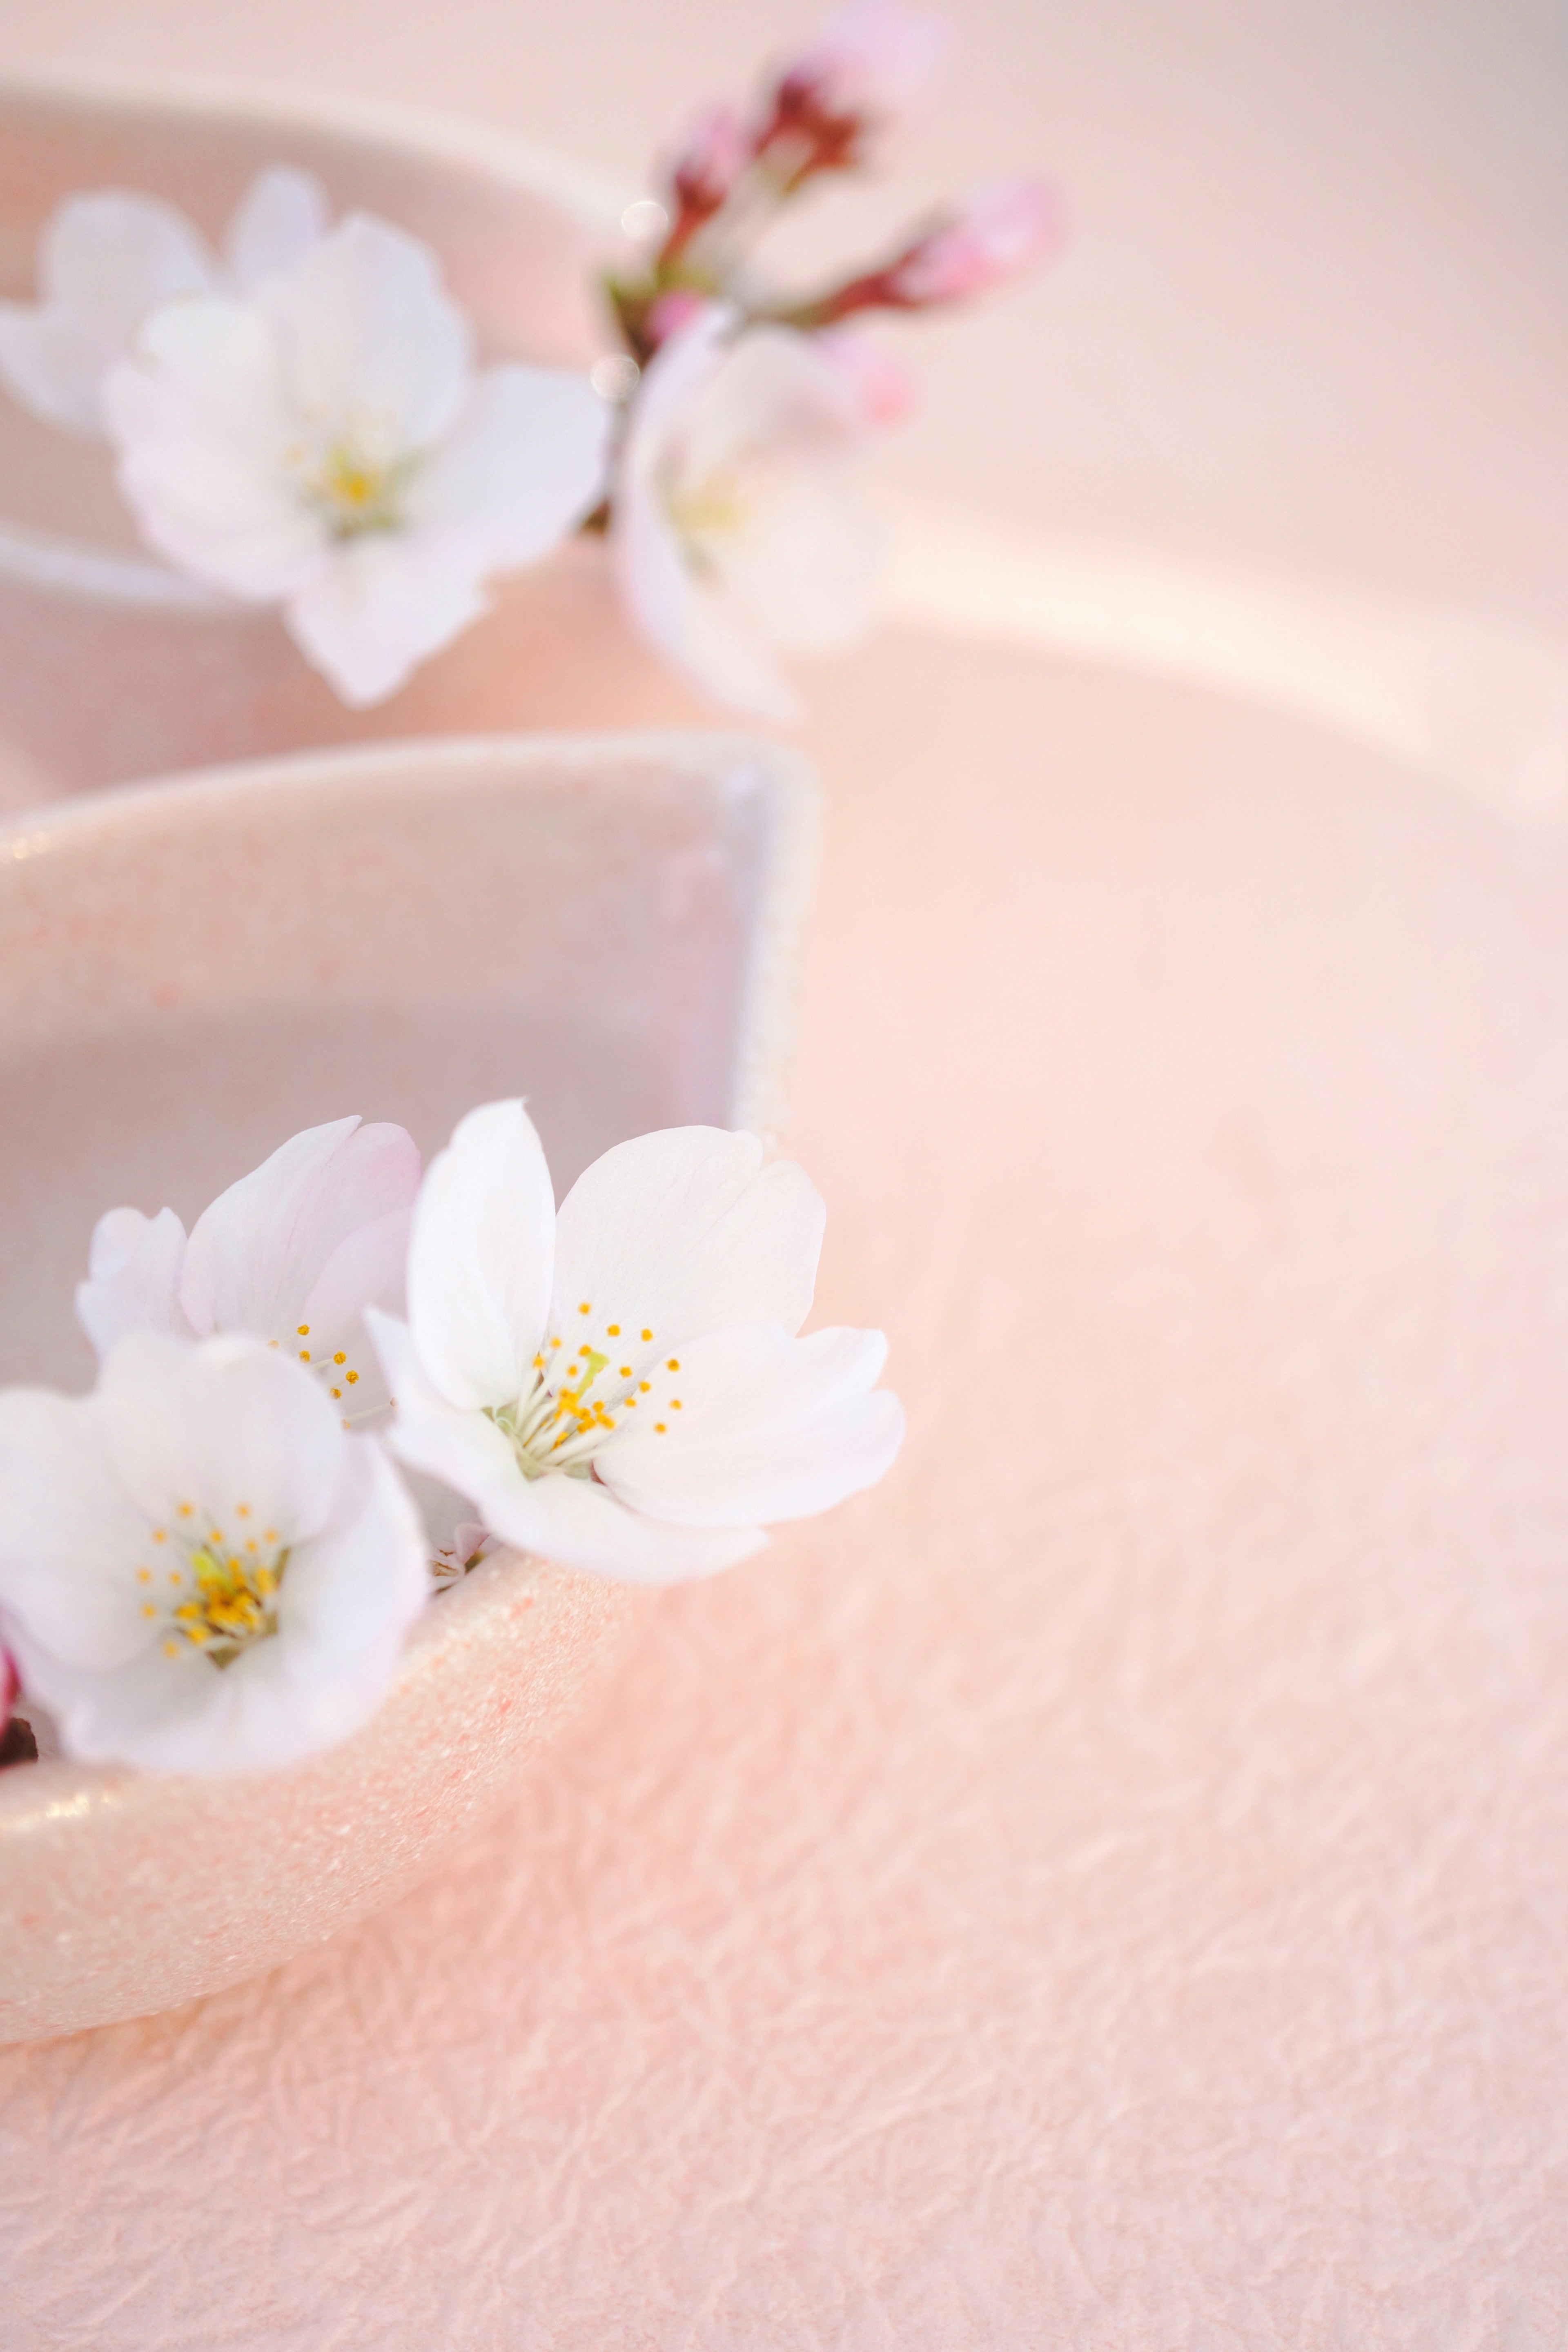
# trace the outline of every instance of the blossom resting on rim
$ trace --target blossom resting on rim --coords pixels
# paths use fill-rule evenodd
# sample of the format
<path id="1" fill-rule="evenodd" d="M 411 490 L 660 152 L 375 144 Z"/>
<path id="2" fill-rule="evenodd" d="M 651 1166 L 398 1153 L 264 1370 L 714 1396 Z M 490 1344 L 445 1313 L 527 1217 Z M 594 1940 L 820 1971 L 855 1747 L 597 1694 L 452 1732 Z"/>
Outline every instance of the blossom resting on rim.
<path id="1" fill-rule="evenodd" d="M 556 1213 L 542 1148 L 521 1102 L 508 1100 L 471 1112 L 428 1169 L 414 1221 L 406 1325 L 373 1311 L 367 1318 L 398 1403 L 389 1442 L 403 1461 L 462 1493 L 501 1543 L 603 1574 L 651 1584 L 711 1573 L 761 1549 L 766 1525 L 818 1513 L 882 1476 L 900 1444 L 904 1419 L 896 1397 L 875 1387 L 887 1353 L 880 1333 L 838 1329 L 796 1337 L 810 1305 L 824 1221 L 822 1203 L 802 1171 L 788 1161 L 766 1165 L 756 1138 L 702 1127 L 665 1130 L 616 1147 L 583 1173 Z"/>
<path id="2" fill-rule="evenodd" d="M 429 1591 L 425 1540 L 411 1502 L 375 1440 L 347 1433 L 320 1385 L 300 1367 L 257 1339 L 231 1335 L 197 1343 L 143 1329 L 112 1347 L 93 1395 L 72 1399 L 25 1389 L 0 1392 L 0 1635 L 19 1662 L 26 1688 L 51 1711 L 68 1755 L 177 1770 L 241 1770 L 286 1764 L 346 1738 L 370 1717 L 388 1688 L 406 1633 Z"/>

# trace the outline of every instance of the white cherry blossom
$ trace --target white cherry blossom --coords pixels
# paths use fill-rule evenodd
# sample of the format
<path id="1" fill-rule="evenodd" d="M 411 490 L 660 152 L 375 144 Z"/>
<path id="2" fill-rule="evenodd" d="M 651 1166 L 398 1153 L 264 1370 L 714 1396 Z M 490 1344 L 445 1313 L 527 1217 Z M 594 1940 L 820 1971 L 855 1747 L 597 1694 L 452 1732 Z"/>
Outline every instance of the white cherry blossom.
<path id="1" fill-rule="evenodd" d="M 883 1475 L 900 1444 L 904 1417 L 895 1396 L 875 1389 L 887 1354 L 880 1333 L 832 1328 L 796 1338 L 810 1305 L 826 1213 L 804 1171 L 791 1162 L 766 1163 L 756 1138 L 699 1126 L 661 1131 L 616 1146 L 583 1173 L 556 1213 L 542 1148 L 521 1102 L 509 1100 L 470 1113 L 428 1170 L 414 1221 L 407 1325 L 373 1312 L 368 1318 L 397 1402 L 388 1441 L 406 1465 L 438 1478 L 470 1500 L 484 1526 L 503 1544 L 616 1578 L 656 1583 L 713 1572 L 762 1548 L 764 1525 L 818 1513 Z"/>
<path id="2" fill-rule="evenodd" d="M 110 367 L 132 354 L 139 329 L 151 312 L 172 299 L 225 294 L 245 299 L 272 271 L 291 266 L 326 233 L 325 194 L 311 173 L 279 166 L 258 174 L 227 226 L 221 255 L 214 254 L 198 227 L 173 205 L 154 196 L 111 189 L 73 195 L 58 206 L 41 232 L 37 262 L 38 301 L 0 303 L 0 380 L 18 401 L 45 421 L 85 434 L 102 434 L 101 387 Z"/>
<path id="3" fill-rule="evenodd" d="M 350 1117 L 300 1132 L 211 1203 L 188 1235 L 172 1209 L 150 1217 L 132 1207 L 115 1208 L 100 1220 L 91 1240 L 89 1277 L 76 1290 L 78 1318 L 101 1360 L 128 1330 L 151 1329 L 189 1338 L 244 1330 L 311 1369 L 342 1418 L 363 1422 L 388 1402 L 377 1359 L 366 1342 L 363 1311 L 371 1304 L 401 1310 L 412 1215 L 420 1181 L 420 1158 L 411 1137 L 400 1127 Z"/>
<path id="4" fill-rule="evenodd" d="M 279 604 L 294 641 L 349 705 L 375 704 L 487 609 L 486 581 L 543 556 L 599 502 L 614 412 L 584 374 L 514 362 L 475 371 L 471 326 L 443 289 L 434 255 L 387 223 L 353 215 L 291 267 L 265 277 L 248 302 L 220 299 L 167 303 L 142 324 L 135 361 L 111 370 L 102 394 L 106 422 L 120 456 L 120 485 L 149 543 L 185 572 L 243 600 Z"/>
<path id="5" fill-rule="evenodd" d="M 379 1705 L 429 1587 L 425 1540 L 413 1507 L 375 1439 L 347 1434 L 321 1387 L 295 1363 L 253 1339 L 231 1336 L 199 1342 L 140 1330 L 111 1349 L 94 1394 L 80 1399 L 21 1389 L 0 1392 L 0 1635 L 18 1661 L 25 1690 L 48 1708 L 68 1756 L 188 1772 L 282 1766 L 349 1737 Z"/>
<path id="6" fill-rule="evenodd" d="M 863 382 L 810 335 L 773 324 L 741 330 L 732 309 L 711 304 L 674 334 L 648 366 L 633 410 L 615 495 L 612 539 L 622 597 L 645 635 L 717 699 L 777 720 L 798 716 L 798 698 L 779 669 L 776 656 L 829 650 L 855 640 L 868 622 L 879 554 L 877 536 L 856 494 L 849 462 L 872 424 Z"/>

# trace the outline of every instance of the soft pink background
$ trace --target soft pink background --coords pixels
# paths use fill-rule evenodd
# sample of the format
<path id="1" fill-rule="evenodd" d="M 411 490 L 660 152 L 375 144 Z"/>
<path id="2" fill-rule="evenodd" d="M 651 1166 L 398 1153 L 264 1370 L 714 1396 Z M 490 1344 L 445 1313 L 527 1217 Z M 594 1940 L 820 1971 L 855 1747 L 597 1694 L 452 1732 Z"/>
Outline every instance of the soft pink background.
<path id="1" fill-rule="evenodd" d="M 725 1580 L 666 1600 L 626 1667 L 479 1850 L 400 1908 L 264 1981 L 162 2020 L 0 2057 L 6 2352 L 750 2352 L 762 2346 L 1033 2352 L 1549 2352 L 1568 2329 L 1568 842 L 1319 725 L 1110 664 L 897 633 L 812 686 L 833 808 L 794 1139 L 832 1202 L 822 1314 L 889 1325 L 912 1437 L 891 1485 Z M 904 195 L 1012 162 L 1060 163 L 1076 193 L 1079 246 L 1052 284 L 924 347 L 930 405 L 898 461 L 907 479 L 1041 523 L 1366 596 L 1524 632 L 1556 662 L 1568 637 L 1568 33 L 1547 0 L 1077 0 L 1051 8 L 974 5 L 956 100 L 909 161 Z M 629 170 L 680 101 L 805 21 L 795 7 L 444 5 L 7 0 L 0 57 L 98 56 L 238 70 L 447 105 Z"/>

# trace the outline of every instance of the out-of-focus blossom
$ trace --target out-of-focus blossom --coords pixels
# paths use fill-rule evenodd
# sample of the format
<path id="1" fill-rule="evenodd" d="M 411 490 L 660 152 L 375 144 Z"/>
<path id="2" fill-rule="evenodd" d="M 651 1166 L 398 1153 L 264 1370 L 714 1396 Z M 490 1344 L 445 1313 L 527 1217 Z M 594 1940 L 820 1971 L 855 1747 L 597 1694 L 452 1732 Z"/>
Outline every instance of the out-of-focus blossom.
<path id="1" fill-rule="evenodd" d="M 877 430 L 889 429 L 910 416 L 919 397 L 914 379 L 910 370 L 868 337 L 851 329 L 835 328 L 822 331 L 816 339 L 817 349 L 843 372 L 851 385 L 858 408 L 868 425 Z"/>
<path id="2" fill-rule="evenodd" d="M 580 1176 L 557 1214 L 541 1143 L 520 1101 L 473 1111 L 428 1169 L 416 1219 L 409 1269 L 409 1324 L 374 1315 L 371 1326 L 398 1401 L 389 1442 L 405 1462 L 467 1496 L 501 1543 L 613 1577 L 652 1584 L 710 1573 L 761 1549 L 766 1525 L 815 1514 L 879 1480 L 898 1452 L 904 1419 L 896 1397 L 876 1388 L 887 1350 L 880 1333 L 838 1329 L 795 1337 L 810 1306 L 824 1223 L 822 1203 L 800 1168 L 765 1162 L 757 1139 L 700 1127 L 655 1133 L 616 1147 Z"/>
<path id="3" fill-rule="evenodd" d="M 611 539 L 622 598 L 647 636 L 718 699 L 773 719 L 788 719 L 799 706 L 774 656 L 828 650 L 852 641 L 866 625 L 877 566 L 878 539 L 856 496 L 849 460 L 868 429 L 861 383 L 812 338 L 775 326 L 737 331 L 734 313 L 710 305 L 665 346 L 647 372 L 631 418 L 614 497 Z"/>
<path id="4" fill-rule="evenodd" d="M 889 307 L 914 309 L 969 299 L 1017 278 L 1054 257 L 1066 234 L 1065 212 L 1058 194 L 1049 184 L 1030 178 L 1008 178 L 977 188 L 960 200 L 951 215 L 918 240 L 886 271 L 882 302 Z"/>
<path id="5" fill-rule="evenodd" d="M 249 303 L 216 299 L 164 304 L 142 327 L 136 362 L 115 366 L 103 387 L 106 421 L 120 453 L 120 483 L 150 543 L 185 571 L 240 598 L 280 605 L 290 635 L 346 703 L 367 706 L 395 692 L 415 667 L 484 613 L 489 576 L 539 560 L 592 510 L 601 495 L 613 412 L 583 374 L 511 363 L 475 373 L 470 326 L 442 289 L 435 258 L 420 243 L 373 217 L 353 215 L 289 269 L 266 277 Z"/>
<path id="6" fill-rule="evenodd" d="M 848 0 L 785 68 L 775 89 L 773 121 L 763 132 L 762 144 L 791 141 L 807 151 L 795 173 L 848 168 L 864 163 L 873 144 L 918 112 L 946 63 L 954 39 L 951 24 L 943 16 L 905 7 L 900 0 Z"/>
<path id="7" fill-rule="evenodd" d="M 666 253 L 679 249 L 696 230 L 721 208 L 734 192 L 752 159 L 752 142 L 738 110 L 726 101 L 713 101 L 700 110 L 689 124 L 665 174 L 674 203 L 674 220 Z"/>
<path id="8" fill-rule="evenodd" d="M 349 1118 L 300 1132 L 212 1202 L 187 1237 L 177 1215 L 167 1207 L 152 1218 L 131 1207 L 116 1208 L 99 1220 L 91 1240 L 89 1276 L 75 1294 L 79 1318 L 101 1360 L 130 1330 L 149 1329 L 190 1338 L 248 1331 L 311 1370 L 344 1419 L 362 1421 L 386 1405 L 387 1396 L 363 1321 L 367 1305 L 402 1311 L 409 1232 L 421 1174 L 418 1150 L 404 1129 Z"/>
<path id="9" fill-rule="evenodd" d="M 279 166 L 258 174 L 229 223 L 221 255 L 215 255 L 195 224 L 175 207 L 155 197 L 112 190 L 70 196 L 53 212 L 39 239 L 37 303 L 0 303 L 0 380 L 20 403 L 48 422 L 90 435 L 103 431 L 100 395 L 104 379 L 114 363 L 131 356 L 141 324 L 159 306 L 177 297 L 224 295 L 246 299 L 270 272 L 291 267 L 326 234 L 325 194 L 310 173 Z"/>
<path id="10" fill-rule="evenodd" d="M 0 1632 L 18 1659 L 26 1688 L 48 1708 L 68 1756 L 186 1771 L 247 1769 L 286 1764 L 348 1738 L 379 1705 L 429 1587 L 425 1539 L 411 1502 L 375 1439 L 348 1434 L 318 1383 L 297 1364 L 252 1338 L 223 1337 L 197 1343 L 143 1329 L 112 1348 L 92 1396 L 73 1399 L 26 1389 L 0 1392 Z"/>

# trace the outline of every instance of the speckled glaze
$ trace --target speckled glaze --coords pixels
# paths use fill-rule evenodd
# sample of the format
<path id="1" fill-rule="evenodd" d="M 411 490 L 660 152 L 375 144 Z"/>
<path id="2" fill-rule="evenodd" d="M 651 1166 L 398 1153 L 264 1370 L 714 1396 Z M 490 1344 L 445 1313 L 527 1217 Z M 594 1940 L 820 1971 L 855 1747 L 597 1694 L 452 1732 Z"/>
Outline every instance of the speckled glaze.
<path id="1" fill-rule="evenodd" d="M 621 622 L 601 544 L 574 543 L 497 584 L 492 611 L 375 709 L 348 710 L 289 642 L 274 611 L 241 605 L 182 578 L 146 552 L 116 491 L 108 447 L 37 423 L 0 390 L 0 811 L 132 778 L 329 744 L 531 727 L 682 722 L 700 709 Z M 280 161 L 307 166 L 322 179 L 335 211 L 371 209 L 424 238 L 440 257 L 453 294 L 475 321 L 480 354 L 587 367 L 610 341 L 591 299 L 595 265 L 621 243 L 617 222 L 626 194 L 510 139 L 341 100 L 275 104 L 214 85 L 185 88 L 72 74 L 0 82 L 0 297 L 32 299 L 38 233 L 53 206 L 70 192 L 117 184 L 166 196 L 216 236 L 256 170 Z"/>
<path id="2" fill-rule="evenodd" d="M 649 1126 L 696 1118 L 776 1130 L 787 1075 L 798 947 L 814 862 L 815 793 L 804 761 L 773 747 L 709 734 L 418 744 L 251 766 L 79 802 L 0 836 L 0 1118 L 8 1141 L 0 1186 L 0 1376 L 86 1385 L 90 1368 L 69 1310 L 93 1213 L 117 1201 L 193 1211 L 302 1123 L 351 1110 L 404 1120 L 428 1151 L 468 1103 L 510 1089 L 528 1094 L 560 1187 L 610 1141 Z M 453 1849 L 515 1785 L 637 1613 L 628 1590 L 551 1566 L 500 1558 L 430 1607 L 384 1709 L 355 1740 L 293 1772 L 219 1781 L 37 1763 L 0 1771 L 0 2041 L 22 2040 L 160 2010 L 273 1964 L 388 1899 Z"/>

